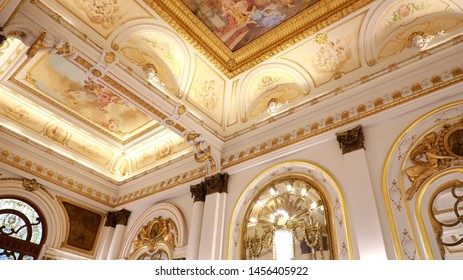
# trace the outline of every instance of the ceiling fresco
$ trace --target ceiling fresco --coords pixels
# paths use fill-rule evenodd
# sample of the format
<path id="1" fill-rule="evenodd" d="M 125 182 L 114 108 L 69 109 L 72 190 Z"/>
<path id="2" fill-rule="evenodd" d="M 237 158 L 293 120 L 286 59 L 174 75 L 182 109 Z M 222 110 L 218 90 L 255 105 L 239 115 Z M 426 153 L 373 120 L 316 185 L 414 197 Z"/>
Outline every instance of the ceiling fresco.
<path id="1" fill-rule="evenodd" d="M 244 1 L 226 0 L 221 1 L 195 0 L 143 0 L 147 5 L 167 22 L 183 37 L 190 43 L 216 67 L 229 78 L 233 77 L 249 69 L 324 28 L 373 1 L 367 0 L 273 0 Z"/>
<path id="2" fill-rule="evenodd" d="M 153 119 L 144 113 L 131 102 L 115 91 L 93 77 L 87 74 L 87 69 L 80 66 L 74 61 L 70 60 L 60 55 L 45 53 L 38 61 L 24 66 L 27 70 L 24 77 L 19 76 L 15 76 L 14 79 L 23 85 L 30 91 L 36 92 L 38 96 L 47 102 L 54 104 L 83 120 L 87 121 L 99 128 L 122 140 L 132 136 L 136 132 L 148 126 L 157 123 Z"/>
<path id="3" fill-rule="evenodd" d="M 319 0 L 261 0 L 245 1 L 223 0 L 219 1 L 201 0 L 181 0 L 195 15 L 210 30 L 232 51 L 238 50 L 299 12 L 316 3 Z"/>
<path id="4" fill-rule="evenodd" d="M 255 143 L 239 152 L 226 151 L 228 143 L 239 142 L 241 136 L 252 138 L 258 133 L 273 134 L 272 123 L 285 121 L 315 108 L 321 112 L 325 105 L 342 106 L 338 96 L 393 71 L 396 65 L 403 67 L 460 43 L 463 32 L 463 1 L 423 0 L 372 1 L 368 0 L 248 0 L 244 1 L 174 0 L 93 0 L 46 0 L 42 1 L 19 1 L 22 5 L 0 9 L 0 20 L 7 38 L 0 47 L 0 126 L 20 138 L 32 139 L 45 150 L 50 149 L 77 165 L 118 186 L 188 159 L 192 169 L 201 168 L 201 175 L 206 167 L 220 169 L 220 163 L 230 166 L 247 152 L 251 158 L 257 147 L 273 146 L 272 142 L 262 145 Z M 348 117 L 351 111 L 346 110 L 324 120 L 329 123 Z M 311 129 L 326 126 L 312 123 L 290 135 L 302 135 Z M 64 42 L 68 43 L 69 54 L 59 52 Z M 364 106 L 376 107 L 375 102 Z"/>

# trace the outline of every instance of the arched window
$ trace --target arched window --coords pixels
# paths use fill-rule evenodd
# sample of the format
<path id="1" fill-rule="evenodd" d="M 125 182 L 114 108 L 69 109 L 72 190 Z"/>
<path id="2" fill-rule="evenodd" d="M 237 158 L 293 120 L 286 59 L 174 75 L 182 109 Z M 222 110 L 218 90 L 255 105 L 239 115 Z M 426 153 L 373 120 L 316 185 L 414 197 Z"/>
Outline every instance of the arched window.
<path id="1" fill-rule="evenodd" d="M 294 178 L 283 178 L 271 182 L 262 188 L 251 200 L 246 210 L 243 225 L 243 241 L 242 259 L 333 259 L 328 208 L 324 198 L 314 185 L 304 179 Z"/>
<path id="2" fill-rule="evenodd" d="M 31 203 L 21 198 L 5 197 L 0 197 L 0 260 L 30 260 L 37 259 L 40 253 L 42 247 L 46 239 L 46 223 L 40 211 Z"/>

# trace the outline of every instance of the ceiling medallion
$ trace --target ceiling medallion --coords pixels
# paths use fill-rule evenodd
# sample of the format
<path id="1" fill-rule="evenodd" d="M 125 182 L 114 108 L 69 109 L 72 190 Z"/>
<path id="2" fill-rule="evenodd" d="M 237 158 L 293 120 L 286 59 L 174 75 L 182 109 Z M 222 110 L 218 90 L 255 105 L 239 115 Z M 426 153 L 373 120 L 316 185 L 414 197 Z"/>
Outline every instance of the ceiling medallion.
<path id="1" fill-rule="evenodd" d="M 221 71 L 230 79 L 284 50 L 298 42 L 316 33 L 353 12 L 374 1 L 371 0 L 328 0 L 296 1 L 294 6 L 267 2 L 262 4 L 253 3 L 256 1 L 227 1 L 211 1 L 203 3 L 201 7 L 214 15 L 215 22 L 208 21 L 201 15 L 202 11 L 192 6 L 187 6 L 185 0 L 144 0 L 144 2 L 215 65 Z M 228 20 L 223 14 L 229 14 Z"/>

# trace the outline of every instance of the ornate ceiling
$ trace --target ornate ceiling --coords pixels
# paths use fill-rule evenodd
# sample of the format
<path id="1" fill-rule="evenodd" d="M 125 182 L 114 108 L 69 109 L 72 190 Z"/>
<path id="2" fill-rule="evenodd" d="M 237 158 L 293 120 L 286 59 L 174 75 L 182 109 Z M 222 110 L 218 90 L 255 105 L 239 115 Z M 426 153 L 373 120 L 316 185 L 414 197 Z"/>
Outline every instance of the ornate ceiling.
<path id="1" fill-rule="evenodd" d="M 271 134 L 274 123 L 284 124 L 316 108 L 327 107 L 340 101 L 339 96 L 352 96 L 363 84 L 379 79 L 400 68 L 460 43 L 463 26 L 463 1 L 428 0 L 414 1 L 280 0 L 276 1 L 140 0 L 38 0 L 34 1 L 0 0 L 0 23 L 7 38 L 0 47 L 0 127 L 3 134 L 72 164 L 108 182 L 116 188 L 151 173 L 188 164 L 187 172 L 174 178 L 178 182 L 232 165 L 242 156 L 226 147 L 249 137 Z M 406 97 L 392 94 L 363 108 L 344 108 L 334 117 L 325 119 L 326 126 L 369 110 L 368 106 L 377 106 Z M 320 126 L 311 124 L 306 128 L 302 127 L 287 139 L 306 137 Z M 262 146 L 247 146 L 246 155 L 250 157 L 267 148 Z M 14 157 L 3 147 L 3 161 L 13 161 Z"/>

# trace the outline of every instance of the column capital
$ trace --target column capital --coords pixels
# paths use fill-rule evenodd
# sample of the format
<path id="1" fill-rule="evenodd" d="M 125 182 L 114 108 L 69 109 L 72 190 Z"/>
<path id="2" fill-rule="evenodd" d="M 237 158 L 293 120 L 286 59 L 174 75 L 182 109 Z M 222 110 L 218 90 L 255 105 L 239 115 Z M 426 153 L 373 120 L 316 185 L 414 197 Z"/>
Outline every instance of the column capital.
<path id="1" fill-rule="evenodd" d="M 115 211 L 108 211 L 106 215 L 106 220 L 104 226 L 107 227 L 111 227 L 115 228 L 117 224 L 116 213 Z"/>
<path id="2" fill-rule="evenodd" d="M 346 131 L 342 132 L 336 134 L 338 142 L 343 154 L 349 153 L 353 151 L 361 149 L 365 149 L 364 144 L 364 137 L 363 133 L 362 126 L 358 126 L 356 127 Z"/>
<path id="3" fill-rule="evenodd" d="M 115 212 L 116 224 L 119 225 L 119 224 L 122 225 L 127 226 L 129 216 L 130 216 L 131 213 L 132 212 L 125 209 L 121 209 L 121 210 Z"/>
<path id="4" fill-rule="evenodd" d="M 206 177 L 204 182 L 206 190 L 206 195 L 212 194 L 215 193 L 227 193 L 229 175 L 227 173 L 223 173 L 223 174 L 218 173 L 209 177 Z"/>
<path id="5" fill-rule="evenodd" d="M 201 201 L 201 202 L 205 202 L 206 190 L 205 183 L 203 182 L 200 183 L 195 185 L 191 185 L 190 188 L 191 196 L 194 197 L 194 202 Z"/>

